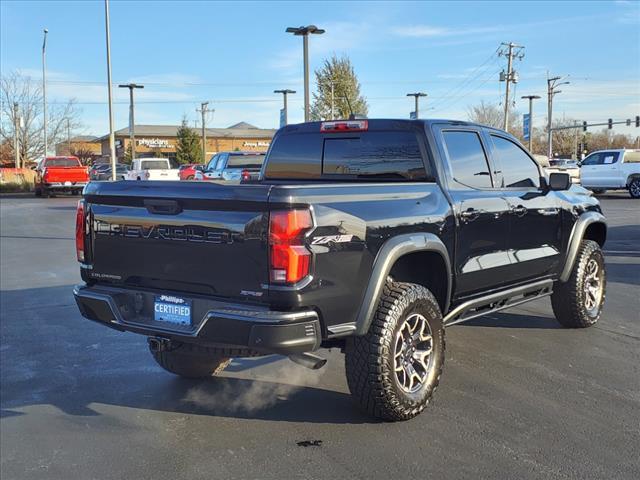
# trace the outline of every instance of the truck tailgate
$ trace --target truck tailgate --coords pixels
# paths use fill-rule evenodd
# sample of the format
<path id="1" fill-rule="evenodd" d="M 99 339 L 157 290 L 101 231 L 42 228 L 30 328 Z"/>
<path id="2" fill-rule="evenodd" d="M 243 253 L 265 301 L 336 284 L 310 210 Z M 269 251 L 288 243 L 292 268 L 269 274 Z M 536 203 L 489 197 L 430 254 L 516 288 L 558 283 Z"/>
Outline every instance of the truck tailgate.
<path id="1" fill-rule="evenodd" d="M 84 193 L 91 222 L 91 243 L 87 260 L 91 267 L 85 272 L 89 277 L 97 281 L 164 290 L 227 297 L 259 299 L 267 291 L 261 287 L 268 283 L 268 252 L 267 247 L 269 186 L 256 185 L 238 186 L 226 186 L 202 182 L 107 182 L 91 184 Z"/>
<path id="2" fill-rule="evenodd" d="M 59 183 L 68 181 L 71 182 L 89 182 L 89 177 L 88 172 L 86 167 L 46 167 L 45 181 L 48 183 Z"/>

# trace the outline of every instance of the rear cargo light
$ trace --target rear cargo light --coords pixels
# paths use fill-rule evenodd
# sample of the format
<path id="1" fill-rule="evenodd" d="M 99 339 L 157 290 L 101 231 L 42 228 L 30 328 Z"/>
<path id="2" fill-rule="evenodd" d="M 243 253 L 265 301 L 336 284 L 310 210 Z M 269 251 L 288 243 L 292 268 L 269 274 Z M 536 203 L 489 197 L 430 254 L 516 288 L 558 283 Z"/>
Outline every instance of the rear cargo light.
<path id="1" fill-rule="evenodd" d="M 313 226 L 313 221 L 309 210 L 296 209 L 298 210 L 276 211 L 270 213 L 269 235 L 270 253 L 270 280 L 275 283 L 296 283 L 309 275 L 310 268 L 311 252 L 304 246 L 304 236 Z"/>
<path id="2" fill-rule="evenodd" d="M 368 120 L 344 120 L 342 121 L 338 121 L 322 122 L 320 130 L 325 133 L 336 133 L 348 131 L 351 132 L 362 131 L 366 131 L 368 128 Z"/>
<path id="3" fill-rule="evenodd" d="M 241 173 L 241 180 L 243 181 L 247 181 L 251 179 L 251 174 L 249 170 L 243 170 Z"/>
<path id="4" fill-rule="evenodd" d="M 77 205 L 76 220 L 76 233 L 75 238 L 76 244 L 77 260 L 80 262 L 84 262 L 85 258 L 84 249 L 86 229 L 86 225 L 84 205 L 84 201 L 80 200 Z"/>

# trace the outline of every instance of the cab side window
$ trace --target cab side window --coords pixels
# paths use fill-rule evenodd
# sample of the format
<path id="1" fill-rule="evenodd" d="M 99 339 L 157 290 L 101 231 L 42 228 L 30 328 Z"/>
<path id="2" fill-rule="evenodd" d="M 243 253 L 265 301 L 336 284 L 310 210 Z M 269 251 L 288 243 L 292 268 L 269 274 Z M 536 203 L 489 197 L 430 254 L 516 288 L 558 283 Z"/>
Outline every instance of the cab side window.
<path id="1" fill-rule="evenodd" d="M 454 180 L 458 183 L 465 186 L 473 188 L 492 188 L 492 180 L 486 155 L 484 150 L 478 133 L 471 131 L 443 131 L 443 137 Z"/>
<path id="2" fill-rule="evenodd" d="M 602 155 L 599 153 L 595 153 L 586 157 L 581 163 L 581 165 L 598 165 L 602 164 Z"/>
<path id="3" fill-rule="evenodd" d="M 540 185 L 540 173 L 536 164 L 517 144 L 503 137 L 491 135 L 497 156 L 499 160 L 503 177 L 502 188 L 538 188 Z"/>

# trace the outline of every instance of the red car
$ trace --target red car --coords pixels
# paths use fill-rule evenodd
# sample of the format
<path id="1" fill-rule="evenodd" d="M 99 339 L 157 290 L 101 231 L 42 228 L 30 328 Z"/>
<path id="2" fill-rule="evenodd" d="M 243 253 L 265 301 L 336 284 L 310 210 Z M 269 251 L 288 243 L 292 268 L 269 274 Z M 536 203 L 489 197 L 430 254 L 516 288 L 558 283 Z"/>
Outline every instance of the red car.
<path id="1" fill-rule="evenodd" d="M 55 157 L 47 157 L 41 161 L 36 169 L 35 190 L 35 196 L 48 196 L 53 193 L 64 192 L 68 192 L 76 195 L 81 193 L 84 187 L 89 181 L 89 175 L 88 168 L 83 165 L 77 157 L 71 156 L 57 156 Z"/>
<path id="2" fill-rule="evenodd" d="M 179 166 L 179 174 L 180 180 L 187 180 L 202 179 L 202 173 L 204 170 L 205 165 L 201 164 L 186 164 Z"/>

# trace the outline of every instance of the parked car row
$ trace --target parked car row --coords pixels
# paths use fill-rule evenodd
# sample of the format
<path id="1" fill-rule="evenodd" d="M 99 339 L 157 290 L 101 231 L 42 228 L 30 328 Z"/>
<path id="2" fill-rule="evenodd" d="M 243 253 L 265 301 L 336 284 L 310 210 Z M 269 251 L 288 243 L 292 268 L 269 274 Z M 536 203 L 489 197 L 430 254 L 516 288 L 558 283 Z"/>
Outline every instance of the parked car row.
<path id="1" fill-rule="evenodd" d="M 595 193 L 603 193 L 608 190 L 628 190 L 631 198 L 640 198 L 640 149 L 612 149 L 593 152 L 581 161 L 577 161 L 569 159 L 554 159 L 550 161 L 545 155 L 534 155 L 535 159 L 543 168 L 547 176 L 553 173 L 569 173 L 572 183 L 579 184 Z"/>

